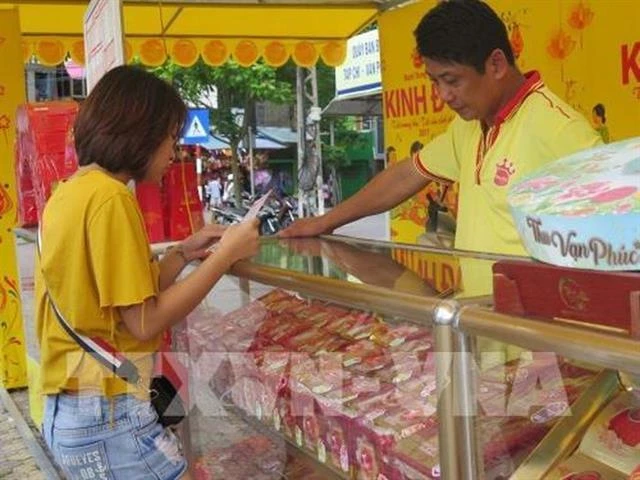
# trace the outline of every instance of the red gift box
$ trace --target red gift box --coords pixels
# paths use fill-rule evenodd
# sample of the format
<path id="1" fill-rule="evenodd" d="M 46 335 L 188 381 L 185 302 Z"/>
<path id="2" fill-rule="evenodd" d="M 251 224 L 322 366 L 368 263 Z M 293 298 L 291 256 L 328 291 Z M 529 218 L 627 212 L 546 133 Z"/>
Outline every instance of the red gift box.
<path id="1" fill-rule="evenodd" d="M 31 167 L 28 161 L 21 161 L 19 153 L 19 144 L 16 143 L 15 163 L 16 173 L 18 178 L 17 183 L 18 213 L 18 224 L 23 227 L 35 226 L 38 222 L 38 216 L 36 200 L 36 195 L 33 183 Z"/>
<path id="2" fill-rule="evenodd" d="M 179 162 L 170 166 L 163 180 L 164 200 L 164 214 L 167 219 L 167 236 L 172 240 L 181 240 L 194 233 L 204 225 L 203 207 L 198 194 L 198 182 L 195 164 L 188 162 Z"/>
<path id="3" fill-rule="evenodd" d="M 168 211 L 168 234 L 169 239 L 174 241 L 181 240 L 186 238 L 200 229 L 204 226 L 204 218 L 201 203 L 193 204 L 188 207 L 170 205 Z M 167 209 L 164 214 L 167 215 Z"/>
<path id="4" fill-rule="evenodd" d="M 571 319 L 591 325 L 617 328 L 634 337 L 640 338 L 640 273 L 589 271 L 555 266 L 534 262 L 510 261 L 500 261 L 493 265 L 494 295 L 494 307 L 497 311 L 509 314 L 535 316 L 550 319 Z"/>
<path id="5" fill-rule="evenodd" d="M 36 205 L 38 218 L 40 219 L 46 202 L 58 183 L 72 175 L 77 169 L 77 160 L 72 145 L 72 127 L 78 111 L 78 106 L 74 101 L 37 103 L 21 105 L 17 111 L 17 136 L 16 161 L 18 165 L 26 164 L 27 168 L 23 170 L 21 166 L 16 170 L 25 173 L 29 171 L 32 177 L 33 193 Z M 26 181 L 21 181 L 19 176 L 18 185 L 28 191 Z M 25 211 L 31 206 L 24 206 Z"/>
<path id="6" fill-rule="evenodd" d="M 165 234 L 163 213 L 161 189 L 159 185 L 149 182 L 138 182 L 136 185 L 136 197 L 144 218 L 146 230 L 151 243 L 163 242 L 166 238 Z"/>

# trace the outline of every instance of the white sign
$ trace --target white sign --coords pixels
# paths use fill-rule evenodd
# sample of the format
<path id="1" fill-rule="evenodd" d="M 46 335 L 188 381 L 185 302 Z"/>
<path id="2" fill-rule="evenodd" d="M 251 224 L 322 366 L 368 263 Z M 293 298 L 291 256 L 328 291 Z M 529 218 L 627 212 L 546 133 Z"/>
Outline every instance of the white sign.
<path id="1" fill-rule="evenodd" d="M 380 51 L 378 29 L 355 36 L 347 41 L 347 57 L 343 64 L 335 69 L 336 96 L 345 97 L 356 97 L 381 91 Z"/>
<path id="2" fill-rule="evenodd" d="M 91 91 L 100 78 L 108 71 L 117 66 L 125 64 L 124 33 L 122 14 L 122 0 L 92 0 L 85 13 L 84 20 L 84 40 L 86 63 L 87 92 Z"/>

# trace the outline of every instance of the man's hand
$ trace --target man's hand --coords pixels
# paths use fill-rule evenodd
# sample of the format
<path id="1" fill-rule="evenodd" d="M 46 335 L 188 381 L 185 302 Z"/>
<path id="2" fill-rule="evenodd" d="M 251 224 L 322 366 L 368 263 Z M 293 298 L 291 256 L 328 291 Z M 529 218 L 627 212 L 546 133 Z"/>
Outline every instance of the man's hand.
<path id="1" fill-rule="evenodd" d="M 311 237 L 323 234 L 330 234 L 334 230 L 328 226 L 324 216 L 320 216 L 318 217 L 312 217 L 300 219 L 291 224 L 290 226 L 278 233 L 278 236 L 282 238 L 303 237 Z"/>
<path id="2" fill-rule="evenodd" d="M 219 224 L 207 224 L 198 231 L 187 238 L 181 243 L 187 261 L 204 258 L 210 253 L 206 250 L 212 245 L 212 243 L 222 237 L 227 227 Z"/>

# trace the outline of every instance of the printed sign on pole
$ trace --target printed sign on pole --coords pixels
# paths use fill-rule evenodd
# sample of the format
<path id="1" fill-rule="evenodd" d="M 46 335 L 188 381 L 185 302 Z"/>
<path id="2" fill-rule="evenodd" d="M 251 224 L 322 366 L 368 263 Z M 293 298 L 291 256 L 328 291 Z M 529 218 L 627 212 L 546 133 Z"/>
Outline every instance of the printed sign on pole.
<path id="1" fill-rule="evenodd" d="M 106 72 L 117 66 L 125 65 L 124 34 L 122 8 L 122 0 L 92 0 L 85 13 L 84 20 L 84 40 L 86 56 L 86 66 L 87 92 L 91 91 L 93 87 Z"/>
<path id="2" fill-rule="evenodd" d="M 209 113 L 207 109 L 189 109 L 187 115 L 183 131 L 181 143 L 185 145 L 195 145 L 207 142 L 208 140 L 210 126 L 209 121 Z"/>

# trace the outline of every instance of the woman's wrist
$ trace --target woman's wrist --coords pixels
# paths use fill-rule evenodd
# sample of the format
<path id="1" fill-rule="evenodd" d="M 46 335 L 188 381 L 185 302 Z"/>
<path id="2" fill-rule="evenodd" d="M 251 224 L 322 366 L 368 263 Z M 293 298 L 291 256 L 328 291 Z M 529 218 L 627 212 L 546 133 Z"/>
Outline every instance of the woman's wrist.
<path id="1" fill-rule="evenodd" d="M 167 249 L 167 253 L 170 253 L 180 257 L 185 265 L 191 262 L 182 244 L 177 244 L 172 246 Z"/>

